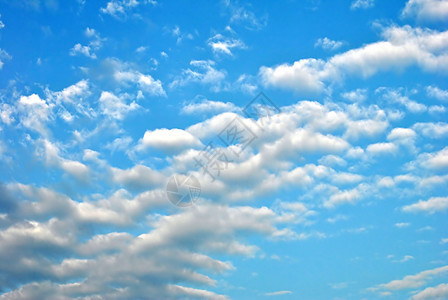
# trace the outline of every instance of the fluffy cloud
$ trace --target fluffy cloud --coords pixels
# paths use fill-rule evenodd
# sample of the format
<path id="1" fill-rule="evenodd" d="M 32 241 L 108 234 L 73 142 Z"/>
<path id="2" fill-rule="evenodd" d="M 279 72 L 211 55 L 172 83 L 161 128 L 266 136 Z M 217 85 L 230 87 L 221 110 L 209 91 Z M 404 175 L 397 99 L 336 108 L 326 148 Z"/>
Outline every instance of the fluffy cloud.
<path id="1" fill-rule="evenodd" d="M 335 82 L 349 76 L 359 76 L 366 78 L 380 72 L 404 69 L 413 66 L 418 66 L 428 72 L 446 72 L 448 43 L 444 42 L 448 32 L 440 32 L 428 29 L 414 28 L 406 25 L 402 27 L 392 26 L 385 29 L 382 33 L 384 40 L 366 45 L 334 56 L 326 60 L 310 58 L 298 60 L 292 64 L 283 64 L 273 67 L 261 67 L 259 73 L 262 83 L 266 86 L 271 86 L 307 92 L 320 92 L 325 88 L 327 83 Z"/>
<path id="2" fill-rule="evenodd" d="M 426 86 L 426 91 L 428 95 L 428 96 L 433 97 L 441 101 L 448 102 L 448 91 L 446 90 L 441 89 L 436 86 L 428 86 L 427 88 Z"/>
<path id="3" fill-rule="evenodd" d="M 424 271 L 414 275 L 409 275 L 399 280 L 394 280 L 390 282 L 385 284 L 381 284 L 376 287 L 369 289 L 375 291 L 381 290 L 386 291 L 391 291 L 407 289 L 414 289 L 419 288 L 426 284 L 430 280 L 434 277 L 446 273 L 448 270 L 448 266 L 445 266 L 433 269 Z"/>
<path id="4" fill-rule="evenodd" d="M 47 123 L 53 116 L 52 111 L 53 104 L 48 104 L 45 100 L 41 99 L 39 95 L 33 94 L 29 96 L 21 96 L 18 102 L 18 109 L 20 113 L 20 121 L 23 126 L 29 129 L 34 130 L 44 136 L 49 136 L 49 131 L 46 125 Z"/>
<path id="5" fill-rule="evenodd" d="M 147 148 L 152 148 L 164 151 L 168 153 L 177 153 L 183 150 L 192 148 L 196 148 L 202 145 L 202 144 L 198 139 L 188 132 L 180 129 L 157 129 L 153 131 L 146 131 L 138 147 L 140 151 L 141 150 Z"/>
<path id="6" fill-rule="evenodd" d="M 336 50 L 342 46 L 343 44 L 343 42 L 339 41 L 335 41 L 330 39 L 326 37 L 322 38 L 319 38 L 316 42 L 314 46 L 323 48 L 325 50 Z"/>
<path id="7" fill-rule="evenodd" d="M 406 5 L 402 12 L 402 15 L 408 17 L 415 17 L 419 20 L 436 20 L 434 21 L 445 20 L 448 16 L 448 3 L 443 0 L 409 0 Z"/>
<path id="8" fill-rule="evenodd" d="M 233 55 L 232 50 L 233 49 L 245 49 L 246 47 L 244 43 L 240 40 L 235 38 L 227 38 L 221 34 L 216 34 L 216 35 L 212 37 L 208 40 L 208 44 L 211 48 L 214 53 L 219 54 L 224 54 L 232 56 Z"/>
<path id="9" fill-rule="evenodd" d="M 429 287 L 421 291 L 414 295 L 411 299 L 414 300 L 438 299 L 443 299 L 448 297 L 448 284 L 443 283 L 433 287 Z"/>
<path id="10" fill-rule="evenodd" d="M 409 205 L 403 207 L 402 210 L 405 212 L 415 212 L 413 213 L 424 212 L 429 213 L 431 214 L 437 212 L 442 212 L 447 210 L 448 208 L 448 198 L 446 197 L 433 197 L 426 201 L 422 200 L 416 203 Z"/>
<path id="11" fill-rule="evenodd" d="M 114 74 L 115 80 L 120 83 L 133 83 L 137 85 L 141 89 L 145 92 L 152 96 L 166 96 L 166 93 L 162 86 L 161 80 L 156 80 L 150 75 L 145 75 L 137 71 L 133 70 L 116 70 Z"/>
<path id="12" fill-rule="evenodd" d="M 218 70 L 214 68 L 215 62 L 210 60 L 192 60 L 190 63 L 191 68 L 182 71 L 182 74 L 170 83 L 170 87 L 173 88 L 187 85 L 191 83 L 198 83 L 206 85 L 210 85 L 212 90 L 219 91 L 222 87 L 222 82 L 225 78 L 227 74 L 224 70 Z"/>
<path id="13" fill-rule="evenodd" d="M 117 120 L 123 120 L 127 114 L 131 112 L 140 108 L 140 106 L 134 101 L 127 105 L 123 96 L 119 97 L 107 91 L 103 91 L 99 99 L 99 106 L 103 114 Z"/>
<path id="14" fill-rule="evenodd" d="M 202 99 L 201 101 L 197 102 L 192 102 L 187 104 L 182 107 L 181 112 L 185 114 L 195 114 L 214 113 L 231 112 L 236 110 L 237 108 L 233 103 L 229 102 L 214 101 L 206 99 Z"/>

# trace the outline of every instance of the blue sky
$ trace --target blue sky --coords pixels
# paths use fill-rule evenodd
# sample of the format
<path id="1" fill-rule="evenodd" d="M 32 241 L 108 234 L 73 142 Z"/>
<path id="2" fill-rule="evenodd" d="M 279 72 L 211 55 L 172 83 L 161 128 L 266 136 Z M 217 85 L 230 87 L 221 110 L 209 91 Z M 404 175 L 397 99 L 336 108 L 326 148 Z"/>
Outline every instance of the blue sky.
<path id="1" fill-rule="evenodd" d="M 386 1 L 382 0 L 220 1 L 111 0 L 107 1 L 1 0 L 0 11 L 0 299 L 444 299 L 448 298 L 448 29 L 448 1 L 434 0 Z M 167 198 L 166 186 L 174 177 L 181 182 L 189 175 L 198 180 L 201 192 L 188 207 L 177 207 Z"/>

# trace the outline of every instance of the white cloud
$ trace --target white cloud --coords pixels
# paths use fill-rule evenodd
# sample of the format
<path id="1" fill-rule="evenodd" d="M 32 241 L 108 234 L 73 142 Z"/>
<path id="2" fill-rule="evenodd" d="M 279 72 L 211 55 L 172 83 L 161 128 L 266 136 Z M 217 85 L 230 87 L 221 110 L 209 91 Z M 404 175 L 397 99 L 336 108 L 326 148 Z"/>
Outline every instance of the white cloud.
<path id="1" fill-rule="evenodd" d="M 4 60 L 11 60 L 12 58 L 12 56 L 10 55 L 4 50 L 0 48 L 0 70 L 2 69 L 4 64 Z"/>
<path id="2" fill-rule="evenodd" d="M 146 75 L 134 70 L 125 71 L 123 70 L 116 70 L 114 73 L 114 77 L 116 81 L 122 84 L 128 82 L 137 84 L 140 89 L 152 96 L 166 96 L 166 93 L 162 86 L 162 82 L 159 80 L 155 80 L 150 74 Z"/>
<path id="3" fill-rule="evenodd" d="M 105 7 L 100 8 L 100 12 L 106 14 L 108 14 L 118 19 L 125 17 L 128 12 L 129 11 L 134 8 L 141 4 L 148 4 L 156 5 L 157 3 L 156 1 L 152 0 L 112 0 L 107 3 Z"/>
<path id="4" fill-rule="evenodd" d="M 99 50 L 102 46 L 105 39 L 102 39 L 99 34 L 95 29 L 87 27 L 84 33 L 86 37 L 90 40 L 89 45 L 85 46 L 79 43 L 75 44 L 73 48 L 69 50 L 71 56 L 75 56 L 79 54 L 83 55 L 92 59 L 96 59 L 97 57 L 95 53 L 92 51 L 96 51 Z"/>
<path id="5" fill-rule="evenodd" d="M 228 38 L 224 36 L 221 34 L 216 34 L 216 35 L 208 39 L 208 44 L 212 49 L 215 54 L 224 54 L 232 56 L 233 55 L 232 50 L 233 49 L 245 49 L 246 47 L 244 43 L 240 39 L 232 38 Z"/>
<path id="6" fill-rule="evenodd" d="M 292 294 L 292 292 L 287 290 L 283 290 L 285 291 L 280 291 L 265 293 L 265 296 L 278 296 Z"/>
<path id="7" fill-rule="evenodd" d="M 394 225 L 398 228 L 405 228 L 410 226 L 410 223 L 404 222 L 400 222 L 402 223 L 397 223 Z"/>
<path id="8" fill-rule="evenodd" d="M 444 90 L 439 88 L 436 86 L 429 86 L 425 88 L 428 96 L 435 98 L 441 101 L 448 102 L 448 90 Z"/>
<path id="9" fill-rule="evenodd" d="M 420 154 L 417 158 L 416 162 L 411 162 L 410 165 L 411 166 L 415 165 L 415 163 L 423 168 L 427 169 L 436 170 L 443 170 L 447 168 L 448 168 L 448 146 L 443 149 L 437 152 Z"/>
<path id="10" fill-rule="evenodd" d="M 5 26 L 1 19 L 0 19 L 0 29 L 4 28 Z M 1 14 L 0 13 L 0 18 L 1 18 Z"/>
<path id="11" fill-rule="evenodd" d="M 366 96 L 367 90 L 365 89 L 359 89 L 358 87 L 358 89 L 348 92 L 342 93 L 341 96 L 346 99 L 352 102 L 362 102 L 366 100 L 367 98 L 367 94 Z"/>
<path id="12" fill-rule="evenodd" d="M 8 125 L 12 124 L 15 120 L 13 116 L 12 116 L 14 113 L 14 107 L 6 103 L 2 103 L 0 106 L 0 120 L 4 123 Z"/>
<path id="13" fill-rule="evenodd" d="M 374 143 L 376 144 L 372 144 L 368 145 L 367 149 L 366 149 L 368 153 L 375 155 L 388 154 L 394 154 L 398 150 L 397 146 L 393 143 Z"/>
<path id="14" fill-rule="evenodd" d="M 439 300 L 448 298 L 448 284 L 444 283 L 442 283 L 434 287 L 428 287 L 414 295 L 411 299 L 414 300 L 420 300 L 441 299 Z"/>
<path id="15" fill-rule="evenodd" d="M 448 266 L 439 267 L 439 268 L 423 271 L 414 275 L 409 275 L 399 280 L 394 280 L 390 282 L 385 284 L 381 284 L 376 287 L 369 289 L 373 291 L 382 290 L 390 291 L 408 289 L 415 289 L 420 287 L 424 285 L 435 276 L 442 274 L 448 271 Z"/>
<path id="16" fill-rule="evenodd" d="M 413 128 L 427 138 L 436 139 L 447 137 L 448 137 L 448 123 L 440 122 L 436 123 L 428 122 L 426 123 L 417 123 L 413 125 Z"/>
<path id="17" fill-rule="evenodd" d="M 416 135 L 415 131 L 409 128 L 394 128 L 389 134 L 387 137 L 388 140 L 395 140 L 406 139 L 415 138 L 416 136 Z"/>
<path id="18" fill-rule="evenodd" d="M 90 172 L 89 168 L 80 162 L 74 160 L 66 159 L 60 156 L 59 152 L 60 152 L 59 148 L 54 144 L 47 140 L 42 140 L 45 163 L 49 166 L 59 168 L 63 170 L 67 173 L 73 176 L 79 180 L 86 182 L 89 178 Z"/>
<path id="19" fill-rule="evenodd" d="M 250 30 L 259 30 L 267 25 L 267 16 L 259 17 L 252 11 L 242 5 L 239 5 L 237 1 L 229 0 L 224 0 L 223 2 L 229 11 L 231 16 L 230 17 L 230 22 L 236 24 L 240 24 L 244 26 Z"/>
<path id="20" fill-rule="evenodd" d="M 202 99 L 201 101 L 197 102 L 191 102 L 187 104 L 182 107 L 181 112 L 185 114 L 196 114 L 213 113 L 232 112 L 236 110 L 237 108 L 233 103 L 229 102 L 214 101 L 206 99 Z"/>
<path id="21" fill-rule="evenodd" d="M 90 46 L 84 46 L 79 43 L 78 43 L 74 45 L 74 46 L 70 51 L 70 55 L 73 56 L 80 54 L 93 59 L 96 59 L 97 57 L 95 53 L 91 53 L 92 49 L 91 50 Z"/>
<path id="22" fill-rule="evenodd" d="M 176 153 L 193 148 L 200 147 L 202 144 L 197 138 L 188 132 L 180 129 L 164 129 L 157 129 L 153 131 L 149 130 L 145 132 L 144 136 L 139 143 L 138 150 L 142 150 L 148 148 L 152 148 L 164 151 L 168 153 Z"/>
<path id="23" fill-rule="evenodd" d="M 49 133 L 46 123 L 52 118 L 52 104 L 48 104 L 45 100 L 41 99 L 38 94 L 33 94 L 29 96 L 21 96 L 18 102 L 18 109 L 21 113 L 19 117 L 21 125 L 22 125 L 29 129 L 34 130 L 46 137 Z"/>
<path id="24" fill-rule="evenodd" d="M 340 41 L 335 41 L 330 39 L 326 37 L 322 38 L 319 38 L 316 42 L 314 46 L 315 47 L 320 47 L 325 50 L 336 50 L 341 47 L 344 43 Z"/>
<path id="25" fill-rule="evenodd" d="M 262 83 L 266 86 L 271 86 L 307 92 L 320 92 L 326 87 L 326 83 L 340 81 L 349 76 L 359 76 L 366 78 L 380 72 L 402 70 L 408 67 L 417 66 L 428 72 L 446 72 L 448 43 L 446 38 L 448 31 L 440 32 L 428 29 L 414 28 L 406 25 L 402 27 L 392 26 L 383 30 L 382 35 L 385 40 L 365 45 L 334 56 L 327 60 L 310 58 L 296 61 L 292 64 L 283 64 L 273 67 L 261 67 L 259 73 Z"/>
<path id="26" fill-rule="evenodd" d="M 192 60 L 190 63 L 191 68 L 182 71 L 181 75 L 176 77 L 170 84 L 171 88 L 181 87 L 187 85 L 191 83 L 199 83 L 205 85 L 210 85 L 213 91 L 218 91 L 222 89 L 222 82 L 225 78 L 227 74 L 224 70 L 218 70 L 214 68 L 215 62 L 210 60 Z"/>
<path id="27" fill-rule="evenodd" d="M 426 201 L 421 200 L 416 203 L 402 207 L 403 212 L 413 212 L 415 213 L 424 212 L 432 214 L 438 212 L 442 212 L 447 210 L 448 208 L 448 198 L 446 197 L 433 197 Z"/>
<path id="28" fill-rule="evenodd" d="M 323 204 L 325 208 L 333 208 L 340 205 L 347 204 L 353 204 L 359 200 L 361 199 L 362 193 L 362 188 L 357 187 L 357 188 L 352 189 L 350 190 L 340 191 L 335 194 L 330 196 L 331 197 L 327 200 L 323 202 L 325 203 Z"/>
<path id="29" fill-rule="evenodd" d="M 401 94 L 401 90 L 399 89 L 395 90 L 393 89 L 381 88 L 377 88 L 376 93 L 384 92 L 382 96 L 385 100 L 390 102 L 399 104 L 403 106 L 408 110 L 413 113 L 421 113 L 426 111 L 427 109 L 426 105 L 422 104 L 410 99 L 408 96 L 404 95 Z"/>
<path id="30" fill-rule="evenodd" d="M 424 20 L 441 21 L 445 20 L 448 16 L 448 5 L 447 1 L 443 0 L 409 0 L 406 5 L 402 12 L 402 15 L 408 17 L 415 17 L 419 20 Z"/>
<path id="31" fill-rule="evenodd" d="M 103 114 L 117 120 L 123 120 L 126 116 L 129 113 L 140 108 L 140 107 L 134 100 L 131 104 L 126 104 L 126 100 L 125 100 L 124 96 L 117 97 L 117 96 L 107 91 L 103 91 L 99 99 L 99 106 Z"/>
<path id="32" fill-rule="evenodd" d="M 373 7 L 375 3 L 373 2 L 376 0 L 354 0 L 351 4 L 350 8 L 353 10 L 360 9 L 367 9 Z"/>

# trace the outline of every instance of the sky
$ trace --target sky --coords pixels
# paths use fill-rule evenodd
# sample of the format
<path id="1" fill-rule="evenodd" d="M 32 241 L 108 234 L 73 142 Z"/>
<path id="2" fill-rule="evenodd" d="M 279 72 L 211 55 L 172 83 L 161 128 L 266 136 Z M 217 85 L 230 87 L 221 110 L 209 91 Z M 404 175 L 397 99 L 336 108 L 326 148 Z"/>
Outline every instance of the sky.
<path id="1" fill-rule="evenodd" d="M 444 0 L 309 0 L 261 1 L 71 0 L 0 0 L 0 299 L 448 299 L 448 1 Z"/>

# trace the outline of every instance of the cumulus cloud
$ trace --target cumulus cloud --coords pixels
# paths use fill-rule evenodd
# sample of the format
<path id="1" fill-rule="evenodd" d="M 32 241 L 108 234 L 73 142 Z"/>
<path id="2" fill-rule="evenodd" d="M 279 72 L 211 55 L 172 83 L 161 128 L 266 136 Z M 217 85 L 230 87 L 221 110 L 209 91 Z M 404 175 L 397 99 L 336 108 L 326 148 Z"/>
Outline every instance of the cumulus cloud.
<path id="1" fill-rule="evenodd" d="M 443 283 L 433 287 L 428 287 L 414 295 L 411 299 L 413 300 L 417 300 L 438 299 L 443 299 L 448 297 L 448 284 Z"/>
<path id="2" fill-rule="evenodd" d="M 446 72 L 448 43 L 444 42 L 448 33 L 428 29 L 414 28 L 407 25 L 402 27 L 392 26 L 384 29 L 382 33 L 383 40 L 338 54 L 326 60 L 309 58 L 296 61 L 292 64 L 283 64 L 272 67 L 261 66 L 259 73 L 263 85 L 305 92 L 320 92 L 330 83 L 340 81 L 349 76 L 359 76 L 365 79 L 381 72 L 400 70 L 413 66 L 417 66 L 428 72 Z"/>
<path id="3" fill-rule="evenodd" d="M 379 285 L 369 289 L 372 291 L 394 291 L 408 289 L 413 289 L 420 288 L 433 278 L 442 275 L 448 271 L 448 266 L 444 266 L 437 268 L 433 269 L 424 271 L 414 275 L 410 275 L 406 276 L 402 279 L 396 280 L 391 281 L 391 282 Z"/>
<path id="4" fill-rule="evenodd" d="M 214 101 L 206 99 L 202 99 L 201 101 L 197 101 L 191 102 L 187 104 L 182 107 L 181 112 L 188 115 L 193 114 L 218 113 L 227 112 L 234 112 L 237 108 L 233 103 L 229 102 Z"/>
<path id="5" fill-rule="evenodd" d="M 433 214 L 433 213 L 446 211 L 448 208 L 448 198 L 446 197 L 433 197 L 426 201 L 422 200 L 416 203 L 402 207 L 403 212 L 409 212 L 418 213 L 420 212 Z"/>
<path id="6" fill-rule="evenodd" d="M 319 38 L 316 42 L 314 46 L 316 47 L 320 47 L 325 50 L 336 50 L 342 46 L 343 44 L 343 42 L 339 41 L 335 41 L 330 39 L 326 37 L 322 38 Z"/>
<path id="7" fill-rule="evenodd" d="M 25 127 L 31 130 L 37 131 L 39 133 L 44 136 L 49 136 L 49 131 L 47 127 L 47 123 L 52 119 L 53 115 L 52 109 L 53 105 L 40 98 L 40 96 L 36 94 L 33 94 L 29 96 L 21 96 L 18 102 L 18 109 L 20 113 L 20 123 Z"/>
<path id="8" fill-rule="evenodd" d="M 202 144 L 197 138 L 188 132 L 180 129 L 157 129 L 153 131 L 146 131 L 138 147 L 140 151 L 146 148 L 151 148 L 167 152 L 168 153 L 177 153 L 183 150 L 200 147 Z"/>
<path id="9" fill-rule="evenodd" d="M 406 17 L 414 17 L 418 20 L 422 20 L 441 21 L 445 20 L 448 16 L 448 3 L 443 0 L 409 0 L 406 5 L 401 14 Z"/>
<path id="10" fill-rule="evenodd" d="M 429 86 L 425 88 L 428 95 L 429 96 L 437 99 L 441 101 L 448 102 L 448 90 L 444 90 L 439 88 L 436 86 Z"/>
<path id="11" fill-rule="evenodd" d="M 119 97 L 107 91 L 103 91 L 99 99 L 99 106 L 103 114 L 111 118 L 119 120 L 123 120 L 127 114 L 131 112 L 140 108 L 140 107 L 134 100 L 130 104 L 126 104 L 126 101 L 123 95 Z"/>

